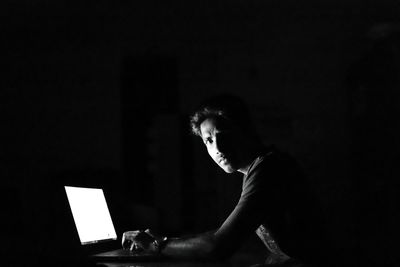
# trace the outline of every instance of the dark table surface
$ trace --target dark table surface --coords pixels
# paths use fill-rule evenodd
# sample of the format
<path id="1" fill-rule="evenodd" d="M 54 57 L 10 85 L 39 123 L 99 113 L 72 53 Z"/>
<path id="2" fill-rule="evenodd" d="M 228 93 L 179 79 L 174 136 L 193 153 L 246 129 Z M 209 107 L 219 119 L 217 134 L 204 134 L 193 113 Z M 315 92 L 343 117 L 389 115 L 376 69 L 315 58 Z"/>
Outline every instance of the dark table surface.
<path id="1" fill-rule="evenodd" d="M 184 262 L 180 261 L 182 262 L 150 262 L 128 263 L 98 263 L 97 266 L 102 267 L 100 266 L 109 267 L 195 267 L 199 266 L 220 267 L 225 267 L 232 266 L 228 263 L 224 263 L 198 262 Z"/>
<path id="2" fill-rule="evenodd" d="M 257 264 L 265 262 L 265 254 L 256 253 L 245 251 L 241 252 L 237 253 L 231 258 L 226 261 L 222 262 L 208 262 L 186 261 L 176 261 L 172 260 L 156 262 L 97 262 L 97 266 L 112 267 L 195 267 L 199 266 L 212 267 L 248 267 Z"/>

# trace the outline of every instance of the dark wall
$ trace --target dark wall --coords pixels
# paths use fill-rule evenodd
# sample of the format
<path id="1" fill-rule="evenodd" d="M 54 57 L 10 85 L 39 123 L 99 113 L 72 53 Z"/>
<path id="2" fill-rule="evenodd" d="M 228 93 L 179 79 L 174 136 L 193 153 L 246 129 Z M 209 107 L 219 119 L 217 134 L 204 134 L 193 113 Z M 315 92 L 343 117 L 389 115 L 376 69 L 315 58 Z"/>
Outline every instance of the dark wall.
<path id="1" fill-rule="evenodd" d="M 359 194 L 359 182 L 355 184 L 353 142 L 360 139 L 349 120 L 349 96 L 345 81 L 351 67 L 366 54 L 379 36 L 386 31 L 385 27 L 371 31 L 371 27 L 385 23 L 398 23 L 398 1 L 336 1 L 235 1 L 229 4 L 181 3 L 156 4 L 152 1 L 125 3 L 109 1 L 76 1 L 1 3 L 2 40 L 1 121 L 0 175 L 5 186 L 4 198 L 16 204 L 6 210 L 11 220 L 4 223 L 13 231 L 17 228 L 38 228 L 28 220 L 33 206 L 52 198 L 46 191 L 64 182 L 82 180 L 91 185 L 104 187 L 116 203 L 127 203 L 115 216 L 123 221 L 120 232 L 130 225 L 140 226 L 149 225 L 173 233 L 205 230 L 217 226 L 235 203 L 240 185 L 240 176 L 228 177 L 215 167 L 197 139 L 189 135 L 187 116 L 193 107 L 210 94 L 229 92 L 242 96 L 248 103 L 264 141 L 276 143 L 299 159 L 320 196 L 329 219 L 329 226 L 334 243 L 349 248 L 360 245 L 359 219 L 360 203 L 367 195 Z M 387 207 L 387 213 L 395 211 L 396 186 L 389 186 L 393 189 L 383 204 L 373 208 Z M 379 235 L 361 242 L 386 241 Z M 380 249 L 380 255 L 388 256 L 387 250 Z M 374 251 L 370 246 L 363 246 L 364 251 Z M 371 192 L 381 200 L 380 192 Z M 384 193 L 389 183 L 383 182 Z M 388 228 L 384 221 L 379 228 Z M 30 191 L 32 185 L 40 189 Z M 374 189 L 374 181 L 368 187 Z M 380 135 L 371 138 L 385 138 Z"/>

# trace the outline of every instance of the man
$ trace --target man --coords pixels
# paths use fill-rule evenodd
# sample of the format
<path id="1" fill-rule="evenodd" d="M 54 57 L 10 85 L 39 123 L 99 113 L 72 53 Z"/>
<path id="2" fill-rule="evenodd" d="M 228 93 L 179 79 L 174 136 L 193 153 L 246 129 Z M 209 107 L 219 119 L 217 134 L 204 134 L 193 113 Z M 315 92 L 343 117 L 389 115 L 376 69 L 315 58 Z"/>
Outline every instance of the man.
<path id="1" fill-rule="evenodd" d="M 266 264 L 281 264 L 291 262 L 313 262 L 321 255 L 319 251 L 322 246 L 322 221 L 319 216 L 319 210 L 300 169 L 294 160 L 286 154 L 280 152 L 273 146 L 264 146 L 258 137 L 250 120 L 246 107 L 239 98 L 225 95 L 213 98 L 200 107 L 191 118 L 191 125 L 193 133 L 201 138 L 210 156 L 218 166 L 228 173 L 238 172 L 243 173 L 243 185 L 240 199 L 232 212 L 225 221 L 217 230 L 184 238 L 157 238 L 149 230 L 128 232 L 124 233 L 123 240 L 123 245 L 132 249 L 143 249 L 149 251 L 156 251 L 172 258 L 197 259 L 221 259 L 226 258 L 233 254 L 254 231 L 265 244 L 269 253 Z"/>

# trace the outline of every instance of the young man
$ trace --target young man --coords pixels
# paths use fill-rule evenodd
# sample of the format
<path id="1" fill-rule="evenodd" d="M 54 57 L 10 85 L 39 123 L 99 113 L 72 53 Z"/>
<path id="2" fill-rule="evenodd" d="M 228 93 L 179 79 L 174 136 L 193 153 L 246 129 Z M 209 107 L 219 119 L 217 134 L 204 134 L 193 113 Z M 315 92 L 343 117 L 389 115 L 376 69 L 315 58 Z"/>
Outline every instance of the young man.
<path id="1" fill-rule="evenodd" d="M 243 185 L 240 199 L 232 212 L 225 221 L 217 230 L 185 238 L 157 238 L 149 231 L 133 231 L 124 233 L 123 240 L 123 245 L 132 249 L 140 248 L 149 251 L 156 251 L 172 258 L 197 259 L 221 259 L 226 258 L 233 254 L 254 231 L 265 244 L 269 253 L 266 264 L 280 264 L 291 262 L 313 262 L 317 260 L 323 247 L 322 222 L 316 203 L 307 185 L 302 172 L 294 160 L 289 156 L 279 151 L 273 146 L 264 146 L 258 137 L 250 120 L 246 107 L 240 99 L 232 96 L 219 96 L 208 101 L 197 110 L 191 118 L 192 131 L 201 138 L 210 156 L 218 166 L 228 173 L 239 172 L 243 174 Z"/>

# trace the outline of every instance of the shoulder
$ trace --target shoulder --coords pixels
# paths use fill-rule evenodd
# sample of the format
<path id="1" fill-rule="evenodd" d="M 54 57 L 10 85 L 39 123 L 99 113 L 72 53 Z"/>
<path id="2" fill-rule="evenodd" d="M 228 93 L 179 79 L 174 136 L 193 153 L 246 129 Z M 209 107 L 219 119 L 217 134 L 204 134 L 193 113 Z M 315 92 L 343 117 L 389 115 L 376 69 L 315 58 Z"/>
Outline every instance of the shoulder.
<path id="1" fill-rule="evenodd" d="M 274 182 L 274 178 L 276 175 L 276 164 L 278 155 L 279 151 L 274 148 L 269 148 L 261 151 L 251 164 L 248 171 L 247 175 L 244 176 L 243 181 L 243 191 L 252 191 L 256 188 L 259 190 L 265 186 Z"/>
<path id="2" fill-rule="evenodd" d="M 248 172 L 243 181 L 243 188 L 254 185 L 264 185 L 270 187 L 272 186 L 277 187 L 287 186 L 287 184 L 295 185 L 302 181 L 304 177 L 304 173 L 300 165 L 293 156 L 273 146 L 265 149 L 254 161 L 251 165 Z"/>
<path id="3" fill-rule="evenodd" d="M 294 158 L 289 155 L 289 154 L 284 152 L 280 150 L 274 146 L 263 148 L 259 153 L 258 157 L 254 160 L 250 167 L 246 178 L 250 178 L 254 176 L 258 176 L 260 173 L 267 174 L 267 173 L 274 174 L 274 172 L 281 171 L 288 168 L 288 167 L 296 165 Z"/>

